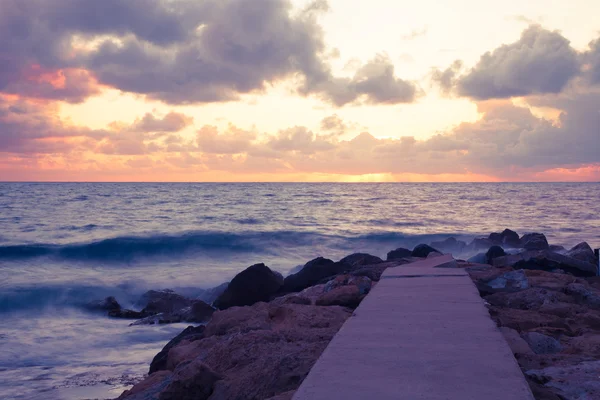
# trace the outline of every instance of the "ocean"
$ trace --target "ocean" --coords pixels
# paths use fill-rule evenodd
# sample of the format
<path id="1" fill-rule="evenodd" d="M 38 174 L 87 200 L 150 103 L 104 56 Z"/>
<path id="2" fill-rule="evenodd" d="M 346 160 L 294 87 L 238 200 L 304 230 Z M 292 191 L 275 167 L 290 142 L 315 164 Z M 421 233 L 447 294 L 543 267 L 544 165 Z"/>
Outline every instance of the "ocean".
<path id="1" fill-rule="evenodd" d="M 350 184 L 306 183 L 0 183 L 0 394 L 1 399 L 78 399 L 115 397 L 147 371 L 151 358 L 187 324 L 129 327 L 130 321 L 116 320 L 85 311 L 85 303 L 112 295 L 124 306 L 132 306 L 145 290 L 169 288 L 190 296 L 228 280 L 248 266 L 261 262 L 284 274 L 319 255 L 336 260 L 355 252 L 367 252 L 383 258 L 392 249 L 440 240 L 452 236 L 465 240 L 509 228 L 521 233 L 543 232 L 551 243 L 569 247 L 586 240 L 592 247 L 600 247 L 600 183 L 356 183 Z"/>

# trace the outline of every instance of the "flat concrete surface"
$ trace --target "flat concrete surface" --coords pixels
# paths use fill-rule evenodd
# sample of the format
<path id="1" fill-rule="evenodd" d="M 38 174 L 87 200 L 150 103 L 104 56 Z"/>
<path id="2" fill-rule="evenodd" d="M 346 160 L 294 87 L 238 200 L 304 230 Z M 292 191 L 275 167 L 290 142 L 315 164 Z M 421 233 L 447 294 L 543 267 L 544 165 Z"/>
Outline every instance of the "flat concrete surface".
<path id="1" fill-rule="evenodd" d="M 399 399 L 458 400 L 533 400 L 533 396 L 513 355 L 502 335 L 491 319 L 472 281 L 462 268 L 436 268 L 448 262 L 447 255 L 385 270 L 380 281 L 330 343 L 294 396 L 294 400 L 368 399 L 373 400 Z"/>

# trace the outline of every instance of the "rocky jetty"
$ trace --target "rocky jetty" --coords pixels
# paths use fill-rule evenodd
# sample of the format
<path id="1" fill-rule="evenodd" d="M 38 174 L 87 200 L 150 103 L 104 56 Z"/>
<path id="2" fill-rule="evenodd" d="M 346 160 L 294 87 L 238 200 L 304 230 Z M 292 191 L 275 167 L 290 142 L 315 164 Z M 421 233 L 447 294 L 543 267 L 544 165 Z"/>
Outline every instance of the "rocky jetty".
<path id="1" fill-rule="evenodd" d="M 451 267 L 466 268 L 497 325 L 506 338 L 537 400 L 600 398 L 597 378 L 600 374 L 600 281 L 597 256 L 587 243 L 581 243 L 569 250 L 551 246 L 543 234 L 536 233 L 520 236 L 512 230 L 506 229 L 468 243 L 452 238 L 430 244 L 420 244 L 412 250 L 400 248 L 387 253 L 387 261 L 365 253 L 353 254 L 337 262 L 321 257 L 308 262 L 295 273 L 285 277 L 263 264 L 253 265 L 236 275 L 231 282 L 205 292 L 201 299 L 189 299 L 168 290 L 147 292 L 139 304 L 140 311 L 123 309 L 113 297 L 91 304 L 90 308 L 103 311 L 112 316 L 138 318 L 137 324 L 189 321 L 206 324 L 189 327 L 167 344 L 151 363 L 148 377 L 121 395 L 118 399 L 290 399 L 322 352 L 344 322 L 378 282 L 384 270 L 449 251 L 484 251 L 474 257 L 478 262 L 458 260 Z"/>

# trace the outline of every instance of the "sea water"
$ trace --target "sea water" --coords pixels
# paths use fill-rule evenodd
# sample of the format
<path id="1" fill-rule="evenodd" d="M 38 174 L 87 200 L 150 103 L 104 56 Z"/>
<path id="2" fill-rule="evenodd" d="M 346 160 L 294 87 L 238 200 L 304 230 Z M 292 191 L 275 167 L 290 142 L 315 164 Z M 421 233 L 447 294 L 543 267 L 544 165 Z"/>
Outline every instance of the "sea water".
<path id="1" fill-rule="evenodd" d="M 112 319 L 85 310 L 85 303 L 113 295 L 123 306 L 132 306 L 145 290 L 170 288 L 189 296 L 201 295 L 201 289 L 216 286 L 252 264 L 262 262 L 284 274 L 318 255 L 336 260 L 354 252 L 367 252 L 383 258 L 392 249 L 440 240 L 452 236 L 465 240 L 509 228 L 521 233 L 544 232 L 550 243 L 569 247 L 583 241 L 600 248 L 600 183 L 329 184 L 255 183 L 222 184 L 158 183 L 0 183 L 0 399 L 75 399 L 115 397 L 147 372 L 150 361 L 166 342 L 184 328 L 186 324 L 129 327 L 129 321 Z"/>

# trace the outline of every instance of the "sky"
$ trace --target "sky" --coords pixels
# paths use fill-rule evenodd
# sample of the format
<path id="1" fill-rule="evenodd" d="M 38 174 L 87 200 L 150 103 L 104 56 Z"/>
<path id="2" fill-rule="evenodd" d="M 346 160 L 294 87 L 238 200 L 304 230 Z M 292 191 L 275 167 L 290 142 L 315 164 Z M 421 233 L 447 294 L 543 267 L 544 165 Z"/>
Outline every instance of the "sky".
<path id="1" fill-rule="evenodd" d="M 357 182 L 600 181 L 600 20 L 600 2 L 593 0 L 507 0 L 500 2 L 473 0 L 433 1 L 279 0 L 0 0 L 0 181 L 296 181 Z"/>

